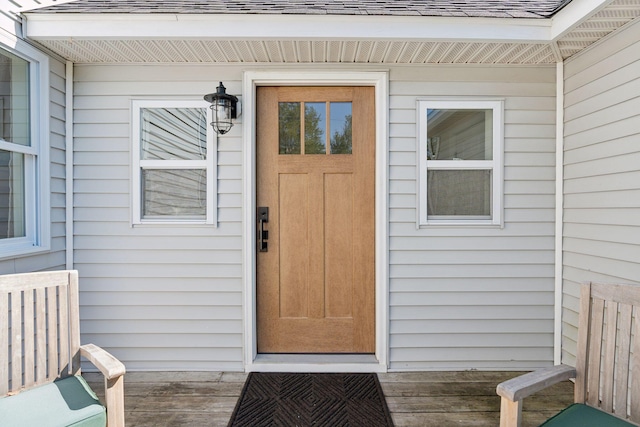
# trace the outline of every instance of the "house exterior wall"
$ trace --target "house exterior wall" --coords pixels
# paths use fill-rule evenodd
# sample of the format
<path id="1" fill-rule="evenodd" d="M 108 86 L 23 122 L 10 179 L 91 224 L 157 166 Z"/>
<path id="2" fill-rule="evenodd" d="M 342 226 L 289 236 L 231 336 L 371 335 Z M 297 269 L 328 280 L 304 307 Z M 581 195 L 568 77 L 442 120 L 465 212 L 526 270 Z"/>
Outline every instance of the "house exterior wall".
<path id="1" fill-rule="evenodd" d="M 640 133 L 640 33 L 640 23 L 636 22 L 566 62 L 565 67 L 564 227 L 563 318 L 563 363 L 574 364 L 577 333 L 577 313 L 579 305 L 579 284 L 584 281 L 639 283 L 640 279 L 640 147 L 638 140 Z"/>
<path id="2" fill-rule="evenodd" d="M 555 107 L 555 71 L 553 67 L 470 67 L 431 66 L 391 69 L 391 81 L 389 163 L 390 301 L 390 368 L 395 370 L 514 369 L 529 369 L 550 364 L 553 359 L 553 291 Z M 416 229 L 416 98 L 433 96 L 496 97 L 505 98 L 504 185 L 504 228 L 457 226 Z"/>
<path id="3" fill-rule="evenodd" d="M 242 370 L 242 178 L 243 174 L 241 126 L 237 125 L 218 141 L 218 227 L 153 225 L 131 227 L 131 144 L 131 99 L 202 99 L 203 94 L 215 91 L 216 79 L 224 81 L 229 93 L 239 93 L 241 85 L 241 69 L 236 67 L 172 66 L 121 66 L 78 65 L 75 69 L 75 204 L 74 259 L 83 285 L 80 298 L 83 342 L 95 342 L 107 348 L 126 364 L 128 370 Z"/>
<path id="4" fill-rule="evenodd" d="M 65 268 L 65 193 L 65 110 L 65 63 L 60 61 L 56 57 L 49 56 L 49 115 L 49 133 L 48 140 L 49 144 L 50 208 L 50 246 L 49 250 L 22 256 L 0 258 L 0 274 L 4 274 L 63 269 Z M 15 37 L 20 31 L 20 26 L 9 16 L 15 16 L 8 13 L 1 13 L 0 18 L 0 31 L 9 34 L 9 38 Z"/>
<path id="5" fill-rule="evenodd" d="M 536 67 L 419 66 L 390 68 L 389 150 L 390 370 L 501 369 L 529 369 L 553 363 L 554 269 L 555 67 Z M 81 277 L 81 313 L 83 342 L 93 342 L 110 350 L 132 370 L 243 370 L 243 288 L 245 269 L 243 262 L 243 169 L 243 130 L 239 123 L 227 134 L 218 139 L 218 226 L 131 226 L 131 142 L 131 99 L 185 98 L 199 99 L 223 80 L 229 94 L 241 94 L 243 70 L 277 70 L 279 66 L 213 65 L 79 65 L 75 65 L 75 136 L 74 140 L 75 184 L 74 260 Z M 505 99 L 504 228 L 462 227 L 417 228 L 416 102 L 418 98 L 432 96 L 499 97 Z M 340 70 L 380 70 L 380 66 L 344 65 Z"/>

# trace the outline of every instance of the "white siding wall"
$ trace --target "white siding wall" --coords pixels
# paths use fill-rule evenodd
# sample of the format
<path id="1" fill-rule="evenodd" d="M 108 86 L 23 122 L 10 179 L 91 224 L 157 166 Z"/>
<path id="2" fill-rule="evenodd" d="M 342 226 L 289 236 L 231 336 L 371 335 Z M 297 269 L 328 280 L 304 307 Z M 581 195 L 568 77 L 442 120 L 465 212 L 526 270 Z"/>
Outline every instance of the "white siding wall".
<path id="1" fill-rule="evenodd" d="M 390 73 L 390 272 L 391 369 L 525 369 L 551 364 L 553 357 L 554 140 L 555 67 L 428 67 L 396 67 Z M 213 90 L 221 80 L 232 94 L 240 93 L 243 66 L 141 66 L 77 65 L 75 71 L 75 189 L 75 258 L 82 282 L 81 307 L 83 341 L 104 345 L 131 369 L 242 369 L 242 198 L 243 178 L 241 125 L 220 139 L 218 167 L 219 227 L 130 227 L 130 101 L 132 97 L 200 96 Z M 494 96 L 506 98 L 505 229 L 463 227 L 416 230 L 416 97 L 434 95 Z"/>
<path id="2" fill-rule="evenodd" d="M 214 92 L 219 81 L 223 81 L 229 93 L 238 94 L 241 88 L 241 69 L 234 67 L 171 66 L 78 65 L 75 69 L 75 232 L 75 265 L 81 277 L 81 314 L 83 342 L 94 342 L 109 349 L 126 364 L 128 370 L 242 370 L 242 362 L 242 151 L 241 126 L 238 122 L 230 133 L 219 139 L 218 156 L 218 226 L 131 226 L 130 195 L 131 154 L 130 111 L 132 98 L 201 98 L 205 93 Z"/>
<path id="3" fill-rule="evenodd" d="M 640 283 L 640 146 L 638 142 L 640 134 L 640 23 L 636 23 L 567 62 L 565 66 L 565 183 L 564 244 L 563 361 L 572 365 L 575 361 L 575 344 L 580 282 L 589 281 Z"/>
<path id="4" fill-rule="evenodd" d="M 551 67 L 469 67 L 430 66 L 421 68 L 398 68 L 391 71 L 390 168 L 390 368 L 395 370 L 448 369 L 528 369 L 551 364 L 553 359 L 554 226 L 555 70 Z M 505 98 L 505 166 L 504 229 L 460 226 L 416 230 L 416 97 L 449 95 L 499 97 Z"/>

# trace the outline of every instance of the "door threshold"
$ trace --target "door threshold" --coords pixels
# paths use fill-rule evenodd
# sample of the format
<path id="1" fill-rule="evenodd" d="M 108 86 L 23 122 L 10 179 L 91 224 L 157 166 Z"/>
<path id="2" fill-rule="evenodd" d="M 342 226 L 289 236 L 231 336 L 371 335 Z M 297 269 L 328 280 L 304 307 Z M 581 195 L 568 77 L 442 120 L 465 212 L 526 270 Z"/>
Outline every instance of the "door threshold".
<path id="1" fill-rule="evenodd" d="M 255 358 L 252 364 L 246 366 L 247 372 L 341 372 L 355 372 L 359 373 L 378 372 L 386 372 L 386 367 L 380 363 L 374 354 L 258 354 Z"/>

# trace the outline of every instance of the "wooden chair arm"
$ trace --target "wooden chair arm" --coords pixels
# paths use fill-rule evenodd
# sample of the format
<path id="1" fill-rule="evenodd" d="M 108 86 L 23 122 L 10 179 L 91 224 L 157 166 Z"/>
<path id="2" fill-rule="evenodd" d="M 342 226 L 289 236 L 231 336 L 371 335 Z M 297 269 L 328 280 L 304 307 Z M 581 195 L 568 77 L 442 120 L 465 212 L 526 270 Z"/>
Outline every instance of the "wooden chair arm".
<path id="1" fill-rule="evenodd" d="M 506 381 L 498 385 L 496 389 L 497 394 L 512 401 L 518 401 L 550 386 L 559 382 L 567 380 L 576 376 L 576 372 L 575 368 L 565 365 L 557 365 L 552 367 L 540 369 L 517 377 Z"/>
<path id="2" fill-rule="evenodd" d="M 119 360 L 103 349 L 93 344 L 80 345 L 80 355 L 88 360 L 99 369 L 106 379 L 111 380 L 123 375 L 126 371 L 125 366 Z"/>
<path id="3" fill-rule="evenodd" d="M 506 381 L 498 385 L 496 389 L 497 394 L 501 396 L 500 427 L 520 427 L 522 419 L 522 399 L 534 393 L 559 382 L 576 377 L 576 372 L 575 368 L 564 365 L 557 365 L 552 367 L 537 370 Z"/>
<path id="4" fill-rule="evenodd" d="M 101 348 L 93 344 L 80 345 L 80 354 L 97 367 L 104 376 L 105 380 L 105 404 L 107 411 L 107 427 L 125 427 L 124 406 L 124 382 L 125 366 L 116 358 Z"/>

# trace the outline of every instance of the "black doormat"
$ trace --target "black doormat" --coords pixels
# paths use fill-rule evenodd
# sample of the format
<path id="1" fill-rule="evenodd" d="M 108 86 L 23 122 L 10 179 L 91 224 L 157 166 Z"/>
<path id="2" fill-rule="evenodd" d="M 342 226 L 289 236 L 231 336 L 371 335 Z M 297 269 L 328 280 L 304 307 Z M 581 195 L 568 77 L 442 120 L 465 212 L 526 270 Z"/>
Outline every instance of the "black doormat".
<path id="1" fill-rule="evenodd" d="M 303 427 L 394 427 L 379 381 L 376 374 L 328 374 L 290 373 L 250 373 L 227 427 L 265 427 L 269 426 L 286 427 L 290 426 Z"/>

